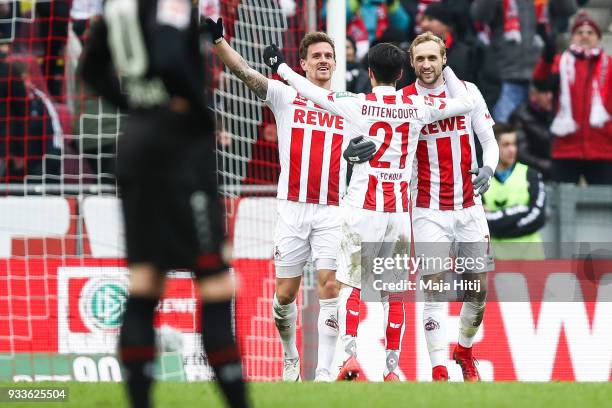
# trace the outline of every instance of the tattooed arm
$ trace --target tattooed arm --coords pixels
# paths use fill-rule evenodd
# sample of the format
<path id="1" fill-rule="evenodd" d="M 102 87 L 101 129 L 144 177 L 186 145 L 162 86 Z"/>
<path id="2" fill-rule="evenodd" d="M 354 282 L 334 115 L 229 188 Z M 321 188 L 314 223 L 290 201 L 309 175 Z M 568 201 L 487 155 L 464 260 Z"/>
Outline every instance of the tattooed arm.
<path id="1" fill-rule="evenodd" d="M 249 66 L 247 62 L 223 39 L 214 46 L 218 56 L 231 71 L 235 75 L 245 83 L 260 99 L 265 100 L 267 95 L 268 83 L 268 79 L 263 75 Z"/>

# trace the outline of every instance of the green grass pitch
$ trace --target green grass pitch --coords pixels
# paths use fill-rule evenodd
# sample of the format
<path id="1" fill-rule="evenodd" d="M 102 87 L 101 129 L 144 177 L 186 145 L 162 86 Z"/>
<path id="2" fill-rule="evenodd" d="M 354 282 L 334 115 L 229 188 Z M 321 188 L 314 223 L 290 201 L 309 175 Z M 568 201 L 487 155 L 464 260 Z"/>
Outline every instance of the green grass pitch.
<path id="1" fill-rule="evenodd" d="M 317 408 L 334 407 L 356 408 L 361 407 L 429 407 L 467 407 L 471 408 L 498 407 L 527 408 L 536 407 L 557 408 L 612 407 L 612 383 L 520 383 L 508 382 L 468 384 L 458 383 L 315 383 L 255 383 L 248 386 L 253 407 L 290 408 L 313 407 Z M 70 382 L 66 383 L 34 383 L 32 387 L 69 387 L 69 401 L 57 403 L 43 402 L 0 403 L 0 408 L 11 407 L 80 407 L 94 407 L 115 408 L 128 407 L 121 383 L 86 383 Z M 185 408 L 198 407 L 222 407 L 220 396 L 212 383 L 189 383 L 165 382 L 156 384 L 154 391 L 155 407 Z M 0 387 L 16 387 L 15 383 L 3 382 Z M 28 386 L 26 382 L 18 386 Z"/>

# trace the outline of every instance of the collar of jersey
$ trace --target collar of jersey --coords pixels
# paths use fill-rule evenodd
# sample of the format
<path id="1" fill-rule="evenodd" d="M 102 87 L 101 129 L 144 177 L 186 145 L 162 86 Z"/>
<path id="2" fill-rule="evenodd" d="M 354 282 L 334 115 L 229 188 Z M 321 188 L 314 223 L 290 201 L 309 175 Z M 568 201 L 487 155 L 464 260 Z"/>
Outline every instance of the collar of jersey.
<path id="1" fill-rule="evenodd" d="M 438 96 L 444 92 L 446 91 L 446 84 L 444 83 L 438 87 L 432 89 L 421 86 L 417 80 L 416 84 L 416 88 L 419 95 L 427 95 Z"/>
<path id="2" fill-rule="evenodd" d="M 396 88 L 392 86 L 377 86 L 372 89 L 373 94 L 374 93 L 379 94 L 393 94 L 397 92 Z"/>

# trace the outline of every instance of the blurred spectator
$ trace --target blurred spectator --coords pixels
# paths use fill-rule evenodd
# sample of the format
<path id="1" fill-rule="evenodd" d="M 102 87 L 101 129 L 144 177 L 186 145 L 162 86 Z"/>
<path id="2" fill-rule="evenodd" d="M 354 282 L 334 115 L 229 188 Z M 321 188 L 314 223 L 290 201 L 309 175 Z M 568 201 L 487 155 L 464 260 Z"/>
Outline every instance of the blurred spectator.
<path id="1" fill-rule="evenodd" d="M 402 4 L 409 14 L 414 16 L 415 24 L 414 31 L 416 35 L 428 30 L 423 28 L 422 23 L 423 18 L 428 7 L 435 4 L 444 6 L 444 9 L 453 17 L 452 26 L 454 35 L 459 38 L 463 38 L 467 36 L 473 35 L 474 32 L 470 14 L 470 4 L 472 0 L 400 0 Z"/>
<path id="2" fill-rule="evenodd" d="M 569 28 L 569 18 L 576 13 L 579 7 L 583 7 L 589 0 L 564 0 L 562 1 L 551 1 L 548 9 L 550 21 L 550 28 L 553 33 L 567 33 Z"/>
<path id="3" fill-rule="evenodd" d="M 552 162 L 550 156 L 553 136 L 549 128 L 554 116 L 553 101 L 553 92 L 544 84 L 537 88 L 533 84 L 530 88 L 528 101 L 522 104 L 511 116 L 510 122 L 517 132 L 518 160 L 543 174 L 544 180 L 549 180 L 551 176 L 551 170 Z"/>
<path id="4" fill-rule="evenodd" d="M 539 231 L 545 223 L 545 190 L 541 174 L 534 169 L 517 161 L 517 135 L 515 129 L 505 124 L 495 124 L 494 129 L 495 136 L 499 146 L 500 155 L 499 162 L 489 189 L 484 195 L 483 202 L 493 243 L 531 243 L 523 246 L 519 252 L 516 245 L 496 245 L 494 250 L 496 257 L 503 259 L 514 258 L 528 259 L 539 258 L 543 255 Z"/>
<path id="5" fill-rule="evenodd" d="M 10 75 L 14 77 L 13 84 L 18 86 L 17 95 L 12 89 L 9 93 L 9 101 L 11 108 L 12 133 L 10 137 L 10 164 L 7 168 L 8 181 L 21 181 L 25 176 L 60 175 L 60 163 L 61 147 L 63 143 L 63 132 L 58 111 L 47 94 L 34 83 L 26 63 L 34 63 L 29 57 L 17 58 L 10 63 L 11 69 Z"/>
<path id="6" fill-rule="evenodd" d="M 405 5 L 406 10 L 413 14 L 415 19 L 415 23 L 414 30 L 417 35 L 424 31 L 422 29 L 421 23 L 425 10 L 432 4 L 440 2 L 440 0 L 411 0 L 412 5 L 409 6 Z M 404 4 L 406 3 L 402 2 Z"/>
<path id="7" fill-rule="evenodd" d="M 364 60 L 370 47 L 370 43 L 368 31 L 359 15 L 354 15 L 352 19 L 347 23 L 347 37 L 354 39 L 355 58 L 358 62 Z"/>
<path id="8" fill-rule="evenodd" d="M 64 71 L 64 49 L 68 36 L 68 27 L 70 19 L 71 4 L 72 0 L 55 0 L 47 2 L 36 2 L 35 12 L 38 25 L 38 41 L 43 53 L 41 69 L 47 81 L 47 87 L 51 96 L 58 101 L 64 101 L 63 91 Z"/>
<path id="9" fill-rule="evenodd" d="M 559 55 L 553 57 L 545 55 L 538 64 L 534 73 L 536 79 L 543 80 L 551 76 L 558 79 L 556 88 L 559 93 L 559 106 L 551 126 L 551 131 L 555 136 L 552 149 L 552 177 L 554 181 L 577 183 L 582 175 L 589 184 L 612 184 L 612 122 L 611 118 L 612 106 L 612 58 L 606 54 L 601 46 L 601 29 L 585 11 L 577 16 L 572 28 L 569 48 Z"/>
<path id="10" fill-rule="evenodd" d="M 9 181 L 12 175 L 13 159 L 15 155 L 17 146 L 15 142 L 23 136 L 26 114 L 24 102 L 26 98 L 26 87 L 22 77 L 22 71 L 7 59 L 11 49 L 9 44 L 0 44 L 0 175 L 5 181 Z"/>
<path id="11" fill-rule="evenodd" d="M 408 36 L 408 30 L 410 23 L 410 16 L 401 4 L 399 0 L 347 0 L 347 22 L 352 22 L 354 18 L 360 19 L 367 31 L 370 43 L 372 43 L 381 37 L 388 28 L 394 28 L 403 32 L 406 40 Z"/>
<path id="12" fill-rule="evenodd" d="M 498 122 L 507 122 L 513 111 L 527 99 L 529 82 L 539 53 L 539 48 L 536 43 L 536 24 L 540 22 L 544 23 L 548 21 L 548 0 L 478 0 L 474 0 L 471 6 L 471 14 L 473 19 L 490 27 L 491 33 L 490 41 L 500 74 L 501 82 L 501 93 L 493 111 L 494 119 Z M 551 2 L 572 1 L 574 0 L 550 0 Z"/>
<path id="13" fill-rule="evenodd" d="M 360 63 L 356 59 L 356 43 L 352 37 L 347 37 L 346 46 L 346 90 L 355 93 L 368 93 L 372 90 L 368 73 Z"/>
<path id="14" fill-rule="evenodd" d="M 15 16 L 16 18 L 19 14 L 19 8 L 15 2 L 0 1 L 0 41 L 12 41 L 15 36 L 16 27 L 16 23 L 17 22 L 13 21 Z"/>

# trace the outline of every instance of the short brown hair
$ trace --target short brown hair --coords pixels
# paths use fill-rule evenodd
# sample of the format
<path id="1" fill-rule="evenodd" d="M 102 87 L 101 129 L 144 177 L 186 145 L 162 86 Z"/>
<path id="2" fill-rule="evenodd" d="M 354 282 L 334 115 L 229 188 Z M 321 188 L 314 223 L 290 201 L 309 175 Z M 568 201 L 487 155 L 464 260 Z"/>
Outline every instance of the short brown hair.
<path id="1" fill-rule="evenodd" d="M 322 32 L 311 32 L 306 34 L 300 43 L 299 48 L 299 55 L 300 59 L 306 59 L 307 55 L 308 47 L 311 45 L 322 42 L 326 42 L 330 44 L 332 48 L 334 56 L 334 61 L 336 56 L 335 49 L 335 45 L 333 40 L 326 33 Z"/>
<path id="2" fill-rule="evenodd" d="M 446 47 L 443 41 L 438 36 L 434 35 L 431 31 L 427 31 L 417 36 L 412 42 L 409 51 L 411 61 L 414 55 L 414 49 L 419 45 L 426 42 L 431 41 L 435 42 L 440 48 L 440 54 L 443 59 L 446 55 L 446 51 L 447 53 Z"/>
<path id="3" fill-rule="evenodd" d="M 493 130 L 496 140 L 499 141 L 500 137 L 505 134 L 514 133 L 516 132 L 516 130 L 511 124 L 503 123 L 497 123 L 493 126 Z"/>

